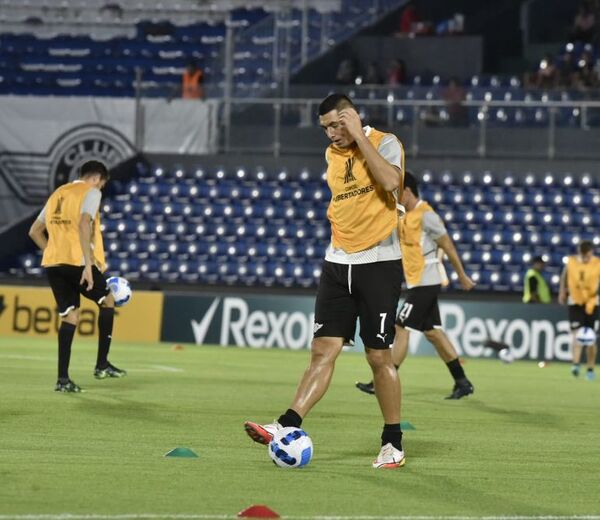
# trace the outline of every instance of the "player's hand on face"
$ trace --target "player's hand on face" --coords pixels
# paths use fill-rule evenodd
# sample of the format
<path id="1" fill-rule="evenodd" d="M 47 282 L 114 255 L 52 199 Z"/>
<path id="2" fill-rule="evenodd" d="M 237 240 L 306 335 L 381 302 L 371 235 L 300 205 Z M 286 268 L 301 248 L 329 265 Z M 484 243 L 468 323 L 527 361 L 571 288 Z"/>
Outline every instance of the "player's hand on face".
<path id="1" fill-rule="evenodd" d="M 468 291 L 472 290 L 475 286 L 476 285 L 474 281 L 469 278 L 468 276 L 465 276 L 460 279 L 460 283 L 463 290 Z"/>
<path id="2" fill-rule="evenodd" d="M 363 134 L 362 125 L 360 118 L 358 114 L 354 109 L 350 108 L 345 108 L 338 113 L 340 125 L 354 138 L 357 138 Z"/>
<path id="3" fill-rule="evenodd" d="M 86 285 L 86 290 L 89 290 L 88 291 L 92 289 L 94 284 L 91 266 L 85 266 L 83 270 L 80 282 L 80 285 Z"/>

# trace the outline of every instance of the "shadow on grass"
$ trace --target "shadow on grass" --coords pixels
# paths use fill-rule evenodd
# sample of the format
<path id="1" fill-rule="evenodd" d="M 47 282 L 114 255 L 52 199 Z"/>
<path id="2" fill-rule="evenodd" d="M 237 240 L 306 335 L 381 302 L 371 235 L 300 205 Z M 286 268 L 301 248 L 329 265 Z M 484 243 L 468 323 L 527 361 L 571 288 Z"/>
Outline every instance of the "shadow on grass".
<path id="1" fill-rule="evenodd" d="M 419 402 L 428 402 L 426 403 L 444 401 L 445 399 L 452 391 L 453 384 L 449 381 L 448 388 L 444 390 L 437 387 L 420 388 L 416 391 L 413 386 L 406 389 L 403 386 L 403 395 L 402 393 L 403 400 Z"/>
<path id="2" fill-rule="evenodd" d="M 402 468 L 390 470 L 379 470 L 370 468 L 367 461 L 364 465 L 364 471 L 355 469 L 348 471 L 348 465 L 335 465 L 340 459 L 339 453 L 334 457 L 320 456 L 316 467 L 312 468 L 324 478 L 343 478 L 349 490 L 358 483 L 364 493 L 372 488 L 379 494 L 388 492 L 400 500 L 403 493 L 411 496 L 406 501 L 406 508 L 403 513 L 408 515 L 425 514 L 431 515 L 432 511 L 443 511 L 443 515 L 465 515 L 472 516 L 533 515 L 540 517 L 562 514 L 569 515 L 569 505 L 550 500 L 542 501 L 533 493 L 515 493 L 514 485 L 506 485 L 505 476 L 497 475 L 490 471 L 487 475 L 485 468 L 477 465 L 473 476 L 467 466 L 459 466 L 453 471 L 451 467 L 440 468 L 440 462 L 447 447 L 447 443 L 418 441 L 410 444 L 410 448 L 407 453 L 407 464 Z M 364 458 L 368 455 L 373 456 L 372 450 L 360 450 L 342 455 L 355 459 Z M 436 464 L 430 465 L 426 459 L 436 458 Z"/>
<path id="3" fill-rule="evenodd" d="M 451 445 L 447 442 L 426 440 L 410 437 L 403 437 L 403 444 L 407 452 L 407 460 L 434 458 L 439 458 L 440 454 L 450 449 Z M 319 453 L 319 461 L 330 463 L 334 463 L 363 458 L 370 458 L 375 459 L 379 450 L 379 447 L 374 436 L 374 441 L 367 444 L 363 443 L 355 448 L 346 450 L 338 450 L 333 453 Z"/>
<path id="4" fill-rule="evenodd" d="M 149 422 L 160 424 L 170 424 L 175 425 L 177 415 L 181 412 L 180 408 L 167 406 L 155 402 L 141 401 L 135 400 L 113 393 L 110 394 L 92 393 L 85 393 L 77 403 L 79 408 L 82 413 L 94 416 L 102 415 L 110 418 Z"/>
<path id="5" fill-rule="evenodd" d="M 545 412 L 543 413 L 537 410 L 532 411 L 528 411 L 521 409 L 496 406 L 485 403 L 484 401 L 473 400 L 469 402 L 470 408 L 475 409 L 481 412 L 497 415 L 504 416 L 511 421 L 526 424 L 531 424 L 536 426 L 553 427 L 563 427 L 561 418 L 556 415 Z"/>

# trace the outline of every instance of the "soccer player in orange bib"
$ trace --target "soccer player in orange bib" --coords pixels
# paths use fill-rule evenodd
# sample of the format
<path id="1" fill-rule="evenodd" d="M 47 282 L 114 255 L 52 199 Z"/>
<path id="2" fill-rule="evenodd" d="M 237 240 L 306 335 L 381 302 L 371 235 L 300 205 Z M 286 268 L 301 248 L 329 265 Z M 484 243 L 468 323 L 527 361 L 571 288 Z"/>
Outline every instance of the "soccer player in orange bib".
<path id="1" fill-rule="evenodd" d="M 419 197 L 418 182 L 408 170 L 405 174 L 404 190 L 400 201 L 407 211 L 399 223 L 403 268 L 408 290 L 408 294 L 398 314 L 396 324 L 396 334 L 392 355 L 396 369 L 403 363 L 408 351 L 409 331 L 422 332 L 430 343 L 434 346 L 439 356 L 445 363 L 454 381 L 454 387 L 446 399 L 459 399 L 474 392 L 474 387 L 467 378 L 461 365 L 458 354 L 442 327 L 438 303 L 438 297 L 442 285 L 447 285 L 448 281 L 442 261 L 445 252 L 458 275 L 459 282 L 464 290 L 469 291 L 476 285 L 466 274 L 455 247 L 447 232 L 442 220 L 428 203 Z M 372 393 L 372 383 L 356 383 L 359 389 L 367 393 Z"/>
<path id="2" fill-rule="evenodd" d="M 58 377 L 55 390 L 61 392 L 81 392 L 81 388 L 69 378 L 69 367 L 72 343 L 79 317 L 80 294 L 99 305 L 98 327 L 99 331 L 98 354 L 94 375 L 98 380 L 110 377 L 123 377 L 127 373 L 110 364 L 107 358 L 111 343 L 114 317 L 114 299 L 107 286 L 105 277 L 102 273 L 105 269 L 105 257 L 100 225 L 99 207 L 101 200 L 101 190 L 108 181 L 109 174 L 105 165 L 98 161 L 88 161 L 81 166 L 79 179 L 58 188 L 49 198 L 45 206 L 31 227 L 29 235 L 39 248 L 43 250 L 42 266 L 46 268 L 47 277 L 57 304 L 59 315 L 62 319 L 58 334 Z"/>
<path id="3" fill-rule="evenodd" d="M 592 241 L 582 241 L 578 247 L 578 255 L 570 256 L 561 276 L 559 290 L 559 304 L 568 304 L 569 319 L 573 337 L 572 348 L 573 363 L 571 371 L 575 377 L 579 377 L 580 363 L 583 345 L 577 341 L 576 333 L 580 328 L 585 327 L 591 328 L 596 334 L 598 332 L 600 319 L 598 287 L 600 283 L 600 258 L 594 255 Z M 597 354 L 597 345 L 595 341 L 587 347 L 587 367 L 586 378 L 591 381 L 595 379 L 594 367 Z"/>
<path id="4" fill-rule="evenodd" d="M 365 346 L 366 358 L 372 370 L 376 395 L 384 420 L 380 451 L 372 465 L 376 468 L 397 468 L 405 464 L 400 423 L 400 382 L 391 357 L 391 347 L 394 336 L 394 322 L 402 281 L 401 253 L 397 228 L 398 219 L 395 192 L 403 188 L 404 154 L 402 143 L 392 134 L 387 134 L 362 124 L 355 106 L 346 95 L 332 93 L 319 105 L 319 122 L 331 142 L 326 151 L 327 181 L 332 193 L 327 215 L 331 225 L 331 241 L 326 253 L 316 299 L 314 337 L 312 342 L 310 363 L 301 380 L 289 409 L 271 424 L 245 423 L 246 432 L 256 442 L 268 444 L 277 430 L 283 427 L 300 427 L 304 418 L 327 391 L 333 374 L 335 362 L 346 342 L 354 338 L 356 322 L 360 318 L 360 334 Z"/>

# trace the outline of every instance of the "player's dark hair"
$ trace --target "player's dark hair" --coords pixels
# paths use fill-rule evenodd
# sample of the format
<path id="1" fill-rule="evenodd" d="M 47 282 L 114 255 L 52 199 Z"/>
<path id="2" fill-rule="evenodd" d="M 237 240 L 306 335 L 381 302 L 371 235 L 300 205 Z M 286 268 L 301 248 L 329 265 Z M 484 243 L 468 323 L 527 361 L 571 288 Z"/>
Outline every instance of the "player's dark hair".
<path id="1" fill-rule="evenodd" d="M 106 167 L 102 162 L 95 160 L 91 160 L 86 162 L 80 167 L 79 174 L 79 178 L 85 178 L 94 175 L 100 175 L 102 180 L 109 181 L 110 175 Z"/>
<path id="2" fill-rule="evenodd" d="M 344 108 L 350 107 L 356 110 L 355 106 L 349 97 L 343 94 L 339 93 L 333 93 L 328 96 L 320 103 L 318 111 L 318 115 L 322 116 L 328 113 L 333 110 L 340 110 Z"/>
<path id="3" fill-rule="evenodd" d="M 410 189 L 414 196 L 418 198 L 419 194 L 418 183 L 414 174 L 409 170 L 405 170 L 404 177 L 404 189 Z"/>
<path id="4" fill-rule="evenodd" d="M 534 256 L 531 260 L 531 265 L 534 265 L 540 263 L 545 264 L 545 262 L 542 256 Z"/>
<path id="5" fill-rule="evenodd" d="M 578 248 L 579 253 L 583 255 L 584 255 L 592 251 L 594 247 L 592 242 L 590 241 L 585 240 L 580 242 Z"/>

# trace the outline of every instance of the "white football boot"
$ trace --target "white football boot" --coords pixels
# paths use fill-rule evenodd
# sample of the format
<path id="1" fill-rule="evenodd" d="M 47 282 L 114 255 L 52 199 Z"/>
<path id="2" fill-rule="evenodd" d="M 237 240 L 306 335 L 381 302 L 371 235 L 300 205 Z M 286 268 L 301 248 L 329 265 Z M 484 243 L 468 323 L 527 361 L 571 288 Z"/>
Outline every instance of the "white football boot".
<path id="1" fill-rule="evenodd" d="M 373 463 L 373 468 L 384 468 L 391 469 L 398 468 L 404 465 L 406 461 L 404 452 L 395 448 L 391 443 L 386 443 L 381 449 L 377 458 Z"/>

